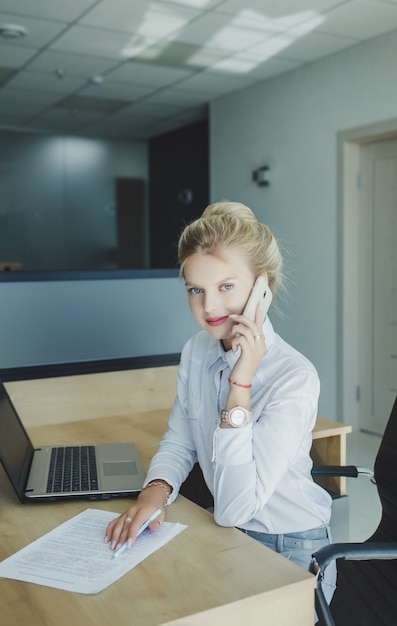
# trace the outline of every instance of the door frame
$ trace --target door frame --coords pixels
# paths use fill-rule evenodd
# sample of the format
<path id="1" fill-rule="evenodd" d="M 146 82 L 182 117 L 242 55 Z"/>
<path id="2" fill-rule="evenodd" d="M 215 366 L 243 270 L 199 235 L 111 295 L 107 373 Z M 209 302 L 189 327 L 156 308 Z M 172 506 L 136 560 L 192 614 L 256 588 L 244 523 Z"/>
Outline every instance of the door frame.
<path id="1" fill-rule="evenodd" d="M 358 359 L 359 334 L 358 315 L 359 296 L 358 291 L 358 219 L 360 202 L 359 177 L 360 150 L 362 145 L 381 141 L 397 137 L 397 117 L 390 120 L 339 132 L 337 136 L 337 279 L 337 366 L 336 379 L 337 397 L 336 401 L 338 420 L 352 425 L 354 430 L 359 430 L 359 404 L 357 400 L 357 385 L 359 380 Z"/>

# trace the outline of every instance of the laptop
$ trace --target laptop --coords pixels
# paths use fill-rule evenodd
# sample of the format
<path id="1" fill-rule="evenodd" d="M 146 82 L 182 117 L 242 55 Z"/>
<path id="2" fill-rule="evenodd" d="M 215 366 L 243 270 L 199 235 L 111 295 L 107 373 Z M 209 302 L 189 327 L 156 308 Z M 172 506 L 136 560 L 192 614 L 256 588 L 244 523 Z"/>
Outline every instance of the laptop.
<path id="1" fill-rule="evenodd" d="M 142 465 L 134 443 L 105 443 L 85 445 L 49 446 L 34 447 L 3 384 L 0 380 L 0 461 L 18 497 L 21 502 L 36 501 L 54 501 L 60 499 L 82 497 L 94 500 L 139 493 L 143 486 L 144 476 Z"/>

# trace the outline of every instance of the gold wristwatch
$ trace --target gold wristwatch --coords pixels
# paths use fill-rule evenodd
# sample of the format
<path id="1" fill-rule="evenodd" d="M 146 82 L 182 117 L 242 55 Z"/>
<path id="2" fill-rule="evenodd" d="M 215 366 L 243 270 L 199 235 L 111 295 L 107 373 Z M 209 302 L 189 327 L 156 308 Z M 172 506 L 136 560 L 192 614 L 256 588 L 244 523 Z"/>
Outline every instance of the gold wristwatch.
<path id="1" fill-rule="evenodd" d="M 242 427 L 252 422 L 252 412 L 243 407 L 237 406 L 229 410 L 221 410 L 221 422 L 226 423 L 234 427 Z"/>

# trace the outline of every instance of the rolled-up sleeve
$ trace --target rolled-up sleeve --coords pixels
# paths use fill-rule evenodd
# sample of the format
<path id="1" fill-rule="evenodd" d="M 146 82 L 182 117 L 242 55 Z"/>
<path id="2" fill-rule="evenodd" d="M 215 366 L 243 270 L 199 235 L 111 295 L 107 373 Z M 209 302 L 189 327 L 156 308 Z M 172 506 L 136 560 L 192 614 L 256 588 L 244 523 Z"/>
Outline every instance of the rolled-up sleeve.
<path id="1" fill-rule="evenodd" d="M 234 430 L 229 428 L 217 428 L 214 433 L 213 442 L 213 454 L 212 461 L 217 465 L 242 465 L 250 463 L 253 459 L 252 454 L 252 423 L 245 427 Z"/>

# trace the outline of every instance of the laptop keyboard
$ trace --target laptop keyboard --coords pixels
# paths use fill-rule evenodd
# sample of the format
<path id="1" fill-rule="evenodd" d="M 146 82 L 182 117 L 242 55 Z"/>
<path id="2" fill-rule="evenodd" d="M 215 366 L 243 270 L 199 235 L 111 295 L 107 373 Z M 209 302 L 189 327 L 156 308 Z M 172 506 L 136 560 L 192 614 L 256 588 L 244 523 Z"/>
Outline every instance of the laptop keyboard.
<path id="1" fill-rule="evenodd" d="M 96 460 L 96 452 L 94 446 L 68 446 L 64 447 L 56 447 L 52 449 L 50 465 L 47 486 L 47 493 L 94 491 L 98 490 L 98 482 Z"/>

